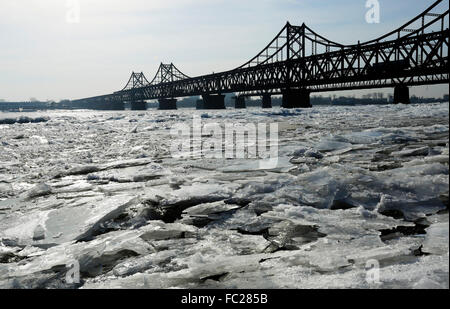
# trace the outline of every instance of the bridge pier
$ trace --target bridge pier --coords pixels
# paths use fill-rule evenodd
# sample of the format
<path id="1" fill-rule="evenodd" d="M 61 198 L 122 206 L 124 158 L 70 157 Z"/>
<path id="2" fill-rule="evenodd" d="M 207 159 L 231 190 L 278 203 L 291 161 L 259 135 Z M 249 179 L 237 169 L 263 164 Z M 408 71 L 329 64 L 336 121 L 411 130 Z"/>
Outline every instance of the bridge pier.
<path id="1" fill-rule="evenodd" d="M 312 106 L 310 102 L 310 91 L 306 89 L 286 89 L 281 92 L 283 93 L 282 106 L 284 108 L 311 108 Z"/>
<path id="2" fill-rule="evenodd" d="M 235 100 L 235 108 L 238 109 L 245 109 L 246 107 L 245 97 L 241 96 L 238 96 L 234 98 Z"/>
<path id="3" fill-rule="evenodd" d="M 159 99 L 159 110 L 177 110 L 177 99 L 171 98 L 173 99 Z"/>
<path id="4" fill-rule="evenodd" d="M 203 99 L 198 99 L 196 102 L 196 108 L 197 110 L 201 110 L 204 109 L 204 103 Z"/>
<path id="5" fill-rule="evenodd" d="M 147 110 L 147 103 L 144 101 L 132 101 L 131 104 L 131 110 L 135 111 L 142 110 Z"/>
<path id="6" fill-rule="evenodd" d="M 219 95 L 202 95 L 203 99 L 203 107 L 200 109 L 218 109 L 216 110 L 222 109 L 226 109 L 225 104 L 225 95 Z"/>
<path id="7" fill-rule="evenodd" d="M 394 99 L 393 103 L 396 104 L 401 104 L 399 103 L 406 104 L 410 104 L 409 89 L 406 85 L 396 85 L 394 89 Z"/>
<path id="8" fill-rule="evenodd" d="M 120 101 L 115 101 L 117 102 L 110 102 L 106 104 L 110 105 L 110 108 L 107 108 L 107 110 L 118 110 L 120 111 L 125 110 L 125 106 L 124 102 Z"/>
<path id="9" fill-rule="evenodd" d="M 265 109 L 272 108 L 272 104 L 271 95 L 267 94 L 266 94 L 262 96 L 262 108 Z"/>
<path id="10" fill-rule="evenodd" d="M 95 101 L 90 104 L 89 104 L 91 109 L 97 110 L 112 111 L 120 111 L 125 110 L 125 106 L 124 102 L 120 101 Z"/>

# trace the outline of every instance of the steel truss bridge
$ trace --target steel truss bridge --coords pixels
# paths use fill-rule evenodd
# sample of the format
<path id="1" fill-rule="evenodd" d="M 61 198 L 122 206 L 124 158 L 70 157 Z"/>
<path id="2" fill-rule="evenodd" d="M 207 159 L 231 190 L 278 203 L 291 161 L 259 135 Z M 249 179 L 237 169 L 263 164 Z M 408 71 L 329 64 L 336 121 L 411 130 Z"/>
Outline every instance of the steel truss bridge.
<path id="1" fill-rule="evenodd" d="M 315 32 L 306 25 L 296 26 L 287 23 L 283 28 L 265 48 L 248 62 L 239 67 L 229 71 L 195 77 L 190 77 L 183 73 L 174 64 L 161 64 L 153 80 L 149 82 L 143 73 L 133 73 L 123 89 L 111 94 L 71 101 L 73 105 L 80 104 L 108 109 L 128 102 L 135 103 L 158 99 L 162 102 L 167 102 L 174 98 L 201 95 L 205 98 L 226 93 L 238 93 L 242 96 L 266 96 L 282 94 L 286 97 L 286 101 L 307 100 L 308 102 L 296 104 L 287 102 L 285 107 L 305 107 L 309 104 L 309 93 L 314 92 L 394 87 L 396 100 L 405 103 L 409 100 L 408 86 L 449 83 L 448 49 L 449 45 L 449 7 L 443 0 L 438 0 L 422 13 L 399 28 L 374 40 L 353 45 L 345 45 L 334 42 Z"/>

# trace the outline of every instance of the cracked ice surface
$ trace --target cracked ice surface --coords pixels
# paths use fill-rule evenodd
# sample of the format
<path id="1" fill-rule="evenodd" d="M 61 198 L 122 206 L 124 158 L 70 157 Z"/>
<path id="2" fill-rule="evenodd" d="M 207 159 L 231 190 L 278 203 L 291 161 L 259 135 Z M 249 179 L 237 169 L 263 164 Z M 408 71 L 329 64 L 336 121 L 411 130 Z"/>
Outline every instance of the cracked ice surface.
<path id="1" fill-rule="evenodd" d="M 41 119 L 46 121 L 8 121 L 21 118 L 18 114 L 0 114 L 0 288 L 401 288 L 449 288 L 449 258 L 448 244 L 449 146 L 449 103 L 402 106 L 320 107 L 307 110 L 256 109 L 199 112 L 194 110 L 130 112 L 55 111 L 30 115 L 29 119 Z M 214 159 L 198 158 L 178 159 L 172 157 L 170 129 L 176 124 L 192 124 L 193 115 L 199 116 L 204 123 L 279 123 L 278 166 L 263 166 L 253 159 Z M 75 261 L 79 264 L 80 283 L 67 282 L 67 275 Z M 378 271 L 378 281 L 368 280 L 373 271 Z M 205 133 L 204 138 L 210 141 L 212 137 Z"/>

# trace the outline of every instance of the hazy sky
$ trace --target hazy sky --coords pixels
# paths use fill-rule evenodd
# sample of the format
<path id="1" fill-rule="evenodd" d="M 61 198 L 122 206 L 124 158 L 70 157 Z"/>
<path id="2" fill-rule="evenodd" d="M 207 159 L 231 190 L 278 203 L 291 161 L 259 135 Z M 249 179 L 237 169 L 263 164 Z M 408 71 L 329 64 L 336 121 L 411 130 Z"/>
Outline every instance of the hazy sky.
<path id="1" fill-rule="evenodd" d="M 194 76 L 232 69 L 244 63 L 259 52 L 279 31 L 287 21 L 300 26 L 303 21 L 316 31 L 332 40 L 350 44 L 375 38 L 399 26 L 422 11 L 434 1 L 414 0 L 381 1 L 381 22 L 377 24 L 368 24 L 365 19 L 366 11 L 365 0 L 138 0 L 0 0 L 0 99 L 15 100 L 28 100 L 31 96 L 43 100 L 73 99 L 109 93 L 119 90 L 125 85 L 132 71 L 144 72 L 149 80 L 155 74 L 160 62 L 173 63 L 187 75 Z M 448 91 L 448 85 L 415 87 L 411 93 L 426 96 L 440 96 Z M 80 7 L 80 23 L 68 23 L 74 20 L 73 9 L 77 2 Z"/>

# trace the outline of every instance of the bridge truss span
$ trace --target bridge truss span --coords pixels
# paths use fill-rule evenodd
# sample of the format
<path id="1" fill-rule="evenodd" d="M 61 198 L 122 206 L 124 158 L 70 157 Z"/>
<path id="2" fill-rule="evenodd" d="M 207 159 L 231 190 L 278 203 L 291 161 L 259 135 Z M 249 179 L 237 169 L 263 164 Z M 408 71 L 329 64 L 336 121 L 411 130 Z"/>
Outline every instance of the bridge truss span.
<path id="1" fill-rule="evenodd" d="M 165 99 L 180 97 L 229 93 L 238 93 L 246 95 L 278 94 L 287 89 L 303 89 L 312 92 L 375 88 L 449 83 L 448 49 L 449 45 L 449 9 L 444 0 L 438 0 L 422 13 L 397 29 L 374 40 L 350 45 L 339 44 L 320 35 L 304 24 L 298 27 L 287 23 L 271 42 L 259 53 L 248 62 L 230 71 L 191 78 L 179 70 L 172 64 L 161 64 L 153 80 L 149 83 L 143 73 L 133 73 L 124 89 L 113 94 L 84 100 L 91 101 L 127 101 Z"/>

